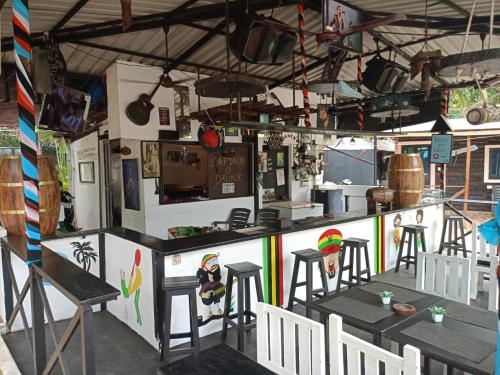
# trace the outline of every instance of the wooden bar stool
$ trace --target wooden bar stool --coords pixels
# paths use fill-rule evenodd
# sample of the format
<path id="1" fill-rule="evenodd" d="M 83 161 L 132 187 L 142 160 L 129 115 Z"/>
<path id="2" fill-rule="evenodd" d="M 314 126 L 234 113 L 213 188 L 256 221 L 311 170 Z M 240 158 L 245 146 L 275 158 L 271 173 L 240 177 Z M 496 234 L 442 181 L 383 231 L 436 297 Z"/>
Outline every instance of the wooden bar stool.
<path id="1" fill-rule="evenodd" d="M 348 286 L 348 288 L 361 285 L 362 281 L 368 282 L 371 281 L 371 277 L 369 257 L 367 244 L 369 240 L 357 238 L 348 238 L 343 240 L 339 271 L 337 285 L 337 293 L 343 284 Z M 364 248 L 365 268 L 361 269 L 362 256 L 361 249 Z M 342 280 L 343 272 L 349 270 L 348 280 Z M 348 248 L 349 250 L 349 264 L 345 265 Z M 356 272 L 354 275 L 354 265 L 356 265 Z M 367 277 L 363 278 L 363 277 L 366 273 Z"/>
<path id="2" fill-rule="evenodd" d="M 295 301 L 306 306 L 306 317 L 310 319 L 312 310 L 308 304 L 312 302 L 314 296 L 319 296 L 319 293 L 323 293 L 324 298 L 328 295 L 328 287 L 326 274 L 323 262 L 324 253 L 313 249 L 306 249 L 293 252 L 295 259 L 291 284 L 289 300 L 287 308 L 289 311 L 293 311 L 293 304 Z M 313 291 L 313 264 L 317 262 L 319 263 L 319 267 L 322 285 L 322 288 Z M 301 262 L 305 262 L 306 266 L 306 280 L 301 282 L 297 282 L 299 268 Z M 306 286 L 306 299 L 305 301 L 295 297 L 296 287 Z"/>
<path id="3" fill-rule="evenodd" d="M 248 331 L 256 326 L 256 320 L 252 321 L 251 317 L 256 318 L 256 313 L 251 311 L 250 288 L 250 279 L 254 277 L 258 303 L 263 301 L 263 293 L 260 275 L 260 270 L 262 267 L 249 262 L 243 262 L 234 264 L 224 265 L 228 270 L 226 289 L 227 293 L 225 298 L 222 333 L 222 339 L 226 340 L 228 325 L 236 328 L 238 336 L 237 347 L 239 351 L 244 350 L 244 332 Z M 234 315 L 230 315 L 233 281 L 234 276 L 237 280 L 237 313 Z M 237 317 L 237 322 L 232 321 Z"/>
<path id="4" fill-rule="evenodd" d="M 163 279 L 163 289 L 165 292 L 165 306 L 163 326 L 163 339 L 161 351 L 161 360 L 168 364 L 169 355 L 180 355 L 200 352 L 200 346 L 196 294 L 196 290 L 198 286 L 198 279 L 194 276 L 184 276 L 182 277 L 168 277 Z M 190 323 L 190 332 L 186 333 L 181 333 L 171 334 L 172 296 L 188 295 L 189 299 Z M 187 338 L 188 336 L 191 340 L 191 346 L 188 348 L 170 349 L 170 339 L 179 338 Z"/>
<path id="5" fill-rule="evenodd" d="M 464 220 L 463 216 L 446 216 L 443 226 L 440 245 L 438 253 L 442 254 L 443 250 L 447 249 L 447 255 L 450 256 L 453 249 L 455 257 L 458 253 L 458 251 L 462 251 L 464 258 L 467 258 L 465 241 Z M 449 241 L 445 242 L 446 234 L 448 234 L 448 240 Z"/>
<path id="6" fill-rule="evenodd" d="M 427 227 L 419 225 L 404 225 L 401 240 L 401 244 L 398 255 L 395 272 L 399 272 L 400 264 L 402 262 L 406 264 L 406 269 L 409 269 L 410 264 L 413 264 L 415 268 L 415 277 L 417 272 L 418 241 L 418 235 L 420 235 L 422 246 L 422 251 L 426 252 L 425 230 Z M 403 255 L 405 245 L 407 250 L 405 255 Z M 408 241 L 406 244 L 406 237 L 408 233 Z"/>

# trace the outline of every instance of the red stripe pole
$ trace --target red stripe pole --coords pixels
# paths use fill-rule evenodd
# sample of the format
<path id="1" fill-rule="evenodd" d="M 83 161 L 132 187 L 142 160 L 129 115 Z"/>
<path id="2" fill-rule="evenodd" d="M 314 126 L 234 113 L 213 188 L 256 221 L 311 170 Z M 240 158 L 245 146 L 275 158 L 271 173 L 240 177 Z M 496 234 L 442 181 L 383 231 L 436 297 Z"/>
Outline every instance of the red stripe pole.
<path id="1" fill-rule="evenodd" d="M 358 128 L 361 132 L 362 131 L 364 127 L 364 111 L 363 109 L 362 100 L 360 99 L 357 106 L 357 122 Z M 362 62 L 361 57 L 362 56 L 358 55 L 357 60 L 357 72 L 358 88 L 358 92 L 361 93 L 362 77 Z"/>
<path id="2" fill-rule="evenodd" d="M 304 28 L 304 4 L 303 0 L 297 0 L 298 22 L 298 28 L 300 47 L 300 51 L 302 74 L 302 88 L 304 109 L 305 123 L 305 127 L 311 127 L 310 118 L 310 106 L 308 88 L 307 68 L 306 59 L 305 45 Z"/>

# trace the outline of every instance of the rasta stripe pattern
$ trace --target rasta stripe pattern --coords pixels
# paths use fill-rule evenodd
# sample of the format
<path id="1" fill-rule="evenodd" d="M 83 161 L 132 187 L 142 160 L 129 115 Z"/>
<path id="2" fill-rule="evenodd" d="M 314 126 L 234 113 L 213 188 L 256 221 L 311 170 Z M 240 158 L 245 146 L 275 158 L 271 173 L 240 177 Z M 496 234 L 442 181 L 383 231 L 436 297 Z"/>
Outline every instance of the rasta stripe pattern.
<path id="1" fill-rule="evenodd" d="M 298 28 L 300 47 L 301 66 L 302 72 L 302 88 L 304 108 L 305 124 L 306 127 L 311 127 L 310 118 L 310 106 L 308 88 L 307 68 L 306 59 L 304 31 L 304 4 L 303 0 L 297 0 L 298 22 Z"/>
<path id="2" fill-rule="evenodd" d="M 276 306 L 282 306 L 284 302 L 283 301 L 284 296 L 283 287 L 283 261 L 282 238 L 282 234 L 278 235 L 275 235 L 263 238 L 263 274 L 264 302 Z"/>
<path id="3" fill-rule="evenodd" d="M 12 0 L 14 37 L 14 52 L 16 67 L 16 85 L 19 116 L 18 120 L 20 131 L 21 155 L 24 188 L 27 246 L 28 252 L 27 263 L 37 262 L 41 257 L 39 210 L 39 186 L 37 164 L 37 136 L 35 128 L 34 101 L 34 91 L 30 77 L 31 63 L 30 27 L 28 0 Z"/>
<path id="4" fill-rule="evenodd" d="M 358 128 L 361 132 L 362 131 L 364 127 L 364 111 L 362 101 L 362 99 L 360 99 L 357 106 L 357 122 Z M 362 62 L 361 57 L 362 56 L 358 55 L 357 60 L 357 73 L 358 87 L 358 91 L 361 95 L 362 91 L 361 89 L 362 81 Z"/>

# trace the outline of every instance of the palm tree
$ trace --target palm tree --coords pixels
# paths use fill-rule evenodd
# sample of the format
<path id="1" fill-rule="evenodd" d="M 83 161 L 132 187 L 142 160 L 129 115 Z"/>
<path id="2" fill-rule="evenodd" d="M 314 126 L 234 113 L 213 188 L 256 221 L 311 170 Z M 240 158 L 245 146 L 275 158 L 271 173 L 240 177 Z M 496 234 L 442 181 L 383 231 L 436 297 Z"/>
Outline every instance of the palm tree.
<path id="1" fill-rule="evenodd" d="M 92 241 L 79 242 L 75 241 L 70 243 L 74 247 L 73 255 L 78 263 L 81 264 L 83 263 L 83 268 L 85 271 L 89 271 L 91 265 L 91 261 L 96 262 L 98 255 L 94 249 L 90 245 Z"/>

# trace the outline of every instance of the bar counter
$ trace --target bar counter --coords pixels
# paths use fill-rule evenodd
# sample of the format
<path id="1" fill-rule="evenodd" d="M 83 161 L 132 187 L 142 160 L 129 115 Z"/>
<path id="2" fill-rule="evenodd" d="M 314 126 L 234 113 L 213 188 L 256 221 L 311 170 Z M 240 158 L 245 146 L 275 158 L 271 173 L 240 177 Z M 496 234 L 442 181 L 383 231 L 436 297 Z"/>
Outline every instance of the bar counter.
<path id="1" fill-rule="evenodd" d="M 427 227 L 425 235 L 429 251 L 433 251 L 432 245 L 439 242 L 445 200 L 427 198 L 417 207 L 369 214 L 364 210 L 338 214 L 332 219 L 301 220 L 286 228 L 278 229 L 253 227 L 242 230 L 216 232 L 190 237 L 165 240 L 124 228 L 111 228 L 105 230 L 66 234 L 44 239 L 43 245 L 102 279 L 122 292 L 118 299 L 102 306 L 140 335 L 157 350 L 163 322 L 163 294 L 161 283 L 164 277 L 198 275 L 203 288 L 207 282 L 219 281 L 225 285 L 227 281 L 227 264 L 249 261 L 262 267 L 261 273 L 265 302 L 281 306 L 287 303 L 294 259 L 292 252 L 309 248 L 316 249 L 326 247 L 325 266 L 329 272 L 328 284 L 330 291 L 335 290 L 341 238 L 354 237 L 367 239 L 371 274 L 375 274 L 388 271 L 394 267 L 400 242 L 401 225 L 420 224 Z M 198 303 L 200 335 L 204 336 L 221 330 L 222 325 L 221 316 L 224 304 L 224 294 L 214 299 L 202 298 L 201 293 Z M 172 310 L 172 332 L 189 332 L 189 319 L 187 298 L 176 297 Z M 73 310 L 61 302 L 54 311 L 55 320 L 68 319 Z M 20 259 L 13 262 L 14 270 L 22 275 L 26 274 L 26 264 Z M 21 244 L 24 239 L 9 237 L 2 240 L 3 246 Z M 321 285 L 319 273 L 314 268 L 314 287 Z M 57 292 L 48 290 L 49 299 L 57 302 Z M 304 298 L 305 292 L 298 288 L 296 294 L 297 298 Z M 256 300 L 256 293 L 252 288 L 251 297 L 253 307 Z M 179 338 L 172 341 L 172 346 L 187 340 Z M 87 255 L 84 259 L 76 257 L 83 249 Z M 305 279 L 305 270 L 300 269 L 299 280 Z M 8 295 L 1 287 L 4 301 Z M 232 298 L 237 301 L 236 287 Z"/>

